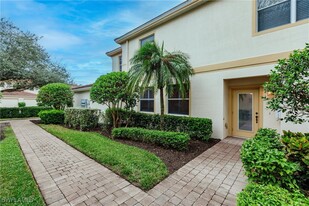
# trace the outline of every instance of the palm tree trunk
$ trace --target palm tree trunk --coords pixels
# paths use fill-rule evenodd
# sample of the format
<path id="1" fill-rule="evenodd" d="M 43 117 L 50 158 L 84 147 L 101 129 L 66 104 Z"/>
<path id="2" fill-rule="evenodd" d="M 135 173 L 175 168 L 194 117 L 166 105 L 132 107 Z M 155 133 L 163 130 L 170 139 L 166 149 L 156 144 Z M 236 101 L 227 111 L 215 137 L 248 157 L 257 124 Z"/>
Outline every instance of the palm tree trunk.
<path id="1" fill-rule="evenodd" d="M 164 112 L 164 95 L 163 93 L 164 91 L 162 86 L 160 89 L 160 104 L 161 108 L 159 109 L 161 109 L 160 122 L 160 129 L 163 130 L 164 120 L 164 116 L 163 118 Z"/>

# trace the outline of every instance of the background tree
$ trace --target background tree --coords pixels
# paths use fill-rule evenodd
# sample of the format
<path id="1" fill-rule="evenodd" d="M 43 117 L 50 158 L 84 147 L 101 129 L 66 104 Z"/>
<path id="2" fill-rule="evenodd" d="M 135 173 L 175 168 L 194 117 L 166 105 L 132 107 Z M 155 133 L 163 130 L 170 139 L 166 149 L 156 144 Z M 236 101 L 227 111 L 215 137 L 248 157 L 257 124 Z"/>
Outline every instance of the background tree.
<path id="1" fill-rule="evenodd" d="M 24 89 L 31 88 L 40 87 L 49 83 L 58 82 L 67 83 L 71 80 L 69 74 L 63 66 L 51 61 L 50 57 L 43 47 L 38 42 L 40 38 L 29 32 L 22 31 L 11 23 L 11 22 L 1 17 L 0 24 L 0 85 L 8 84 L 18 89 L 20 88 Z"/>
<path id="2" fill-rule="evenodd" d="M 128 86 L 130 90 L 139 88 L 140 92 L 143 93 L 147 87 L 153 87 L 155 92 L 160 91 L 161 121 L 161 128 L 163 123 L 164 105 L 164 88 L 167 94 L 173 94 L 173 87 L 169 85 L 175 85 L 179 90 L 180 94 L 184 97 L 190 86 L 190 78 L 193 74 L 193 70 L 189 62 L 189 56 L 179 51 L 175 52 L 169 52 L 164 49 L 164 43 L 161 47 L 154 42 L 148 42 L 139 49 L 131 60 L 130 59 L 132 66 L 129 71 L 129 82 Z"/>
<path id="3" fill-rule="evenodd" d="M 118 113 L 119 109 L 123 108 L 127 109 L 131 109 L 136 106 L 138 99 L 138 95 L 135 91 L 129 92 L 126 88 L 129 79 L 126 72 L 112 72 L 105 75 L 100 76 L 95 82 L 92 86 L 90 92 L 90 96 L 91 100 L 100 104 L 106 105 L 111 110 L 113 121 L 113 126 L 114 128 L 119 126 L 120 118 Z"/>
<path id="4" fill-rule="evenodd" d="M 309 123 L 309 44 L 306 44 L 306 47 L 302 50 L 296 50 L 292 53 L 288 59 L 279 60 L 278 65 L 276 65 L 274 70 L 272 70 L 270 74 L 269 81 L 264 84 L 264 88 L 266 93 L 273 93 L 273 98 L 265 97 L 266 101 L 267 99 L 268 108 L 274 111 L 279 111 L 285 113 L 284 119 L 286 122 L 290 121 L 296 123 L 302 123 L 308 121 Z"/>
<path id="5" fill-rule="evenodd" d="M 46 106 L 50 106 L 58 110 L 63 110 L 67 107 L 69 107 L 73 106 L 73 95 L 74 95 L 69 85 L 62 83 L 51 83 L 41 87 L 37 96 L 37 101 L 39 105 Z"/>

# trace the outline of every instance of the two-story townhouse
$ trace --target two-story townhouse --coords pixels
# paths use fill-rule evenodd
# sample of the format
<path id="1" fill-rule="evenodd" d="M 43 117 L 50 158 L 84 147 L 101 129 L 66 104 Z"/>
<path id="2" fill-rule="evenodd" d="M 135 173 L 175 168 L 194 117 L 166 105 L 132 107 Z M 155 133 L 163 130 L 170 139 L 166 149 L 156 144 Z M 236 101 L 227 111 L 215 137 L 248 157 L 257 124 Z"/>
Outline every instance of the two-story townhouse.
<path id="1" fill-rule="evenodd" d="M 275 128 L 279 131 L 290 129 L 296 131 L 308 132 L 309 124 L 297 125 L 280 121 L 283 114 L 272 112 L 266 108 L 266 102 L 261 98 L 264 94 L 262 84 L 268 80 L 268 75 L 279 59 L 288 57 L 291 52 L 296 49 L 302 49 L 309 40 L 309 0 L 217 0 L 213 1 L 199 0 L 186 1 L 140 26 L 117 38 L 114 40 L 122 47 L 107 53 L 113 59 L 113 71 L 128 71 L 130 67 L 130 60 L 145 41 L 154 41 L 160 44 L 164 42 L 166 50 L 171 51 L 179 50 L 188 54 L 195 73 L 191 80 L 191 88 L 186 98 L 182 99 L 176 94 L 170 97 L 166 96 L 166 109 L 165 113 L 169 114 L 211 118 L 213 122 L 214 138 L 223 138 L 227 136 L 252 137 L 258 128 L 265 127 Z M 150 88 L 141 98 L 137 111 L 156 113 L 160 113 L 159 95 L 153 93 Z"/>

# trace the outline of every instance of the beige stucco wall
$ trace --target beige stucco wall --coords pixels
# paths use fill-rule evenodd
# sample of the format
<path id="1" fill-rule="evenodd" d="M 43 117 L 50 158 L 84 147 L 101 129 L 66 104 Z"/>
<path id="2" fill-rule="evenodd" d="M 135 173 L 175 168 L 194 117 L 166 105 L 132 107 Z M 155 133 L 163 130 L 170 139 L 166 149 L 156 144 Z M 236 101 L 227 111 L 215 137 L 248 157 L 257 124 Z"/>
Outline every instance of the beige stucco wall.
<path id="1" fill-rule="evenodd" d="M 123 70 L 128 70 L 129 66 L 128 63 L 140 46 L 139 40 L 151 34 L 155 34 L 155 41 L 160 44 L 164 41 L 165 48 L 169 51 L 179 50 L 188 54 L 193 68 L 197 68 L 209 65 L 278 53 L 290 51 L 297 49 L 304 48 L 306 42 L 309 42 L 309 25 L 308 23 L 256 36 L 252 33 L 253 9 L 253 1 L 218 0 L 213 2 L 208 3 L 189 13 L 180 17 L 123 44 L 122 43 Z M 224 80 L 243 77 L 266 76 L 275 65 L 257 65 L 255 66 L 199 73 L 192 77 L 191 99 L 190 110 L 191 116 L 202 117 L 208 117 L 213 120 L 214 138 L 225 138 L 228 134 L 228 130 L 225 126 L 228 122 L 228 86 L 224 84 Z M 278 131 L 291 128 L 300 131 L 308 131 L 309 124 L 293 126 L 280 122 L 277 118 L 275 113 L 266 109 L 266 104 L 264 101 L 263 114 L 263 126 L 278 129 Z M 159 98 L 156 94 L 155 101 L 155 112 L 159 114 Z"/>
<path id="2" fill-rule="evenodd" d="M 117 54 L 119 55 L 116 55 L 110 58 L 112 58 L 112 71 L 119 71 L 119 56 L 121 56 L 121 54 Z"/>
<path id="3" fill-rule="evenodd" d="M 90 91 L 85 91 L 81 92 L 74 92 L 73 101 L 73 107 L 80 108 L 81 108 L 81 99 L 86 99 L 90 100 Z M 94 102 L 90 101 L 89 109 L 90 108 L 95 109 L 99 109 L 105 111 L 103 110 L 107 109 L 107 106 L 98 104 Z"/>
<path id="4" fill-rule="evenodd" d="M 26 104 L 26 106 L 37 106 L 37 103 L 35 99 L 31 98 L 21 97 L 22 98 L 16 97 L 12 97 L 2 96 L 4 97 L 0 99 L 0 107 L 18 107 L 18 102 L 25 102 Z"/>

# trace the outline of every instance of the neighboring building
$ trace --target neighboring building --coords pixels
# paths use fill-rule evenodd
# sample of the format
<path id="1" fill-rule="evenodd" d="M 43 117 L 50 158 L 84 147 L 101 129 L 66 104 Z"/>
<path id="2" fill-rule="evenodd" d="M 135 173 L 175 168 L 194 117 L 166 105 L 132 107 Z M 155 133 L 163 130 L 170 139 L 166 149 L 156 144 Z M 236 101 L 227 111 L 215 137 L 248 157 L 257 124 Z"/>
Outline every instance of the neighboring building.
<path id="1" fill-rule="evenodd" d="M 80 108 L 88 108 L 104 110 L 107 109 L 107 106 L 95 103 L 90 100 L 90 91 L 92 84 L 88 84 L 90 85 L 77 86 L 73 87 L 72 90 L 74 92 L 73 103 L 73 107 Z"/>
<path id="2" fill-rule="evenodd" d="M 37 96 L 37 92 L 35 91 L 27 90 L 21 91 L 9 89 L 6 89 L 1 91 L 2 95 L 2 97 L 0 100 L 0 107 L 18 107 L 18 102 L 25 102 L 26 104 L 26 106 L 37 106 L 36 98 Z"/>
<path id="3" fill-rule="evenodd" d="M 119 37 L 114 40 L 122 47 L 107 53 L 113 60 L 113 71 L 120 71 L 119 58 L 121 55 L 121 70 L 128 71 L 130 67 L 129 61 L 144 42 L 154 40 L 161 45 L 163 41 L 165 49 L 169 51 L 179 50 L 188 54 L 195 73 L 191 82 L 191 88 L 184 100 L 177 95 L 166 97 L 166 114 L 172 114 L 211 118 L 213 122 L 213 137 L 222 139 L 228 136 L 250 137 L 254 135 L 258 128 L 265 127 L 275 128 L 279 131 L 290 129 L 296 131 L 308 132 L 309 124 L 297 125 L 278 121 L 282 114 L 266 110 L 266 103 L 260 98 L 264 95 L 262 84 L 268 80 L 268 75 L 279 59 L 288 57 L 291 52 L 296 49 L 302 49 L 309 40 L 309 0 L 267 0 L 239 1 L 223 0 L 211 1 L 191 0 L 183 3 Z M 149 89 L 143 96 L 137 110 L 146 112 L 155 113 L 160 113 L 159 94 L 155 94 Z"/>

